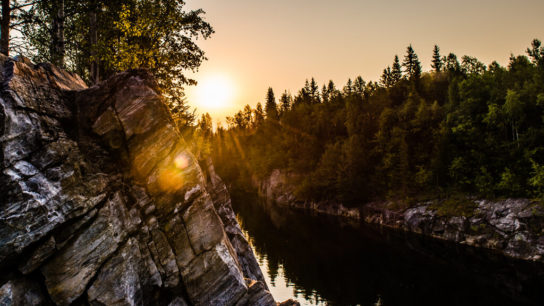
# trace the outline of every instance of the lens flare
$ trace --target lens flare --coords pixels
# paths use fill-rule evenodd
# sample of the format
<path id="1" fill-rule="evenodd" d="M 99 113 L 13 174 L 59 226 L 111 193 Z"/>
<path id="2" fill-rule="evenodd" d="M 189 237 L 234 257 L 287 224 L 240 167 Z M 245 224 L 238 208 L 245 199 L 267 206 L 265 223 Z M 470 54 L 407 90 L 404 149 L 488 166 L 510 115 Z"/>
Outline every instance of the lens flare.
<path id="1" fill-rule="evenodd" d="M 174 163 L 176 168 L 182 170 L 186 168 L 189 164 L 189 161 L 187 157 L 181 154 L 175 158 Z"/>

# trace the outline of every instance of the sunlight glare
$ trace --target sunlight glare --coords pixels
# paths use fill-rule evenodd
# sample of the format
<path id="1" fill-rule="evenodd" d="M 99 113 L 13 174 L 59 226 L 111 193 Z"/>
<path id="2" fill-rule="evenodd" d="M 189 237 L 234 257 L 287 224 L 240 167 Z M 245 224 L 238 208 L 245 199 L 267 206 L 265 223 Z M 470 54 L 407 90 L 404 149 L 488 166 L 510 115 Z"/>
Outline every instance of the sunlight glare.
<path id="1" fill-rule="evenodd" d="M 234 96 L 234 86 L 230 79 L 222 75 L 217 75 L 209 76 L 199 81 L 199 83 L 196 87 L 196 99 L 197 105 L 205 110 L 224 108 L 228 107 L 232 101 Z"/>

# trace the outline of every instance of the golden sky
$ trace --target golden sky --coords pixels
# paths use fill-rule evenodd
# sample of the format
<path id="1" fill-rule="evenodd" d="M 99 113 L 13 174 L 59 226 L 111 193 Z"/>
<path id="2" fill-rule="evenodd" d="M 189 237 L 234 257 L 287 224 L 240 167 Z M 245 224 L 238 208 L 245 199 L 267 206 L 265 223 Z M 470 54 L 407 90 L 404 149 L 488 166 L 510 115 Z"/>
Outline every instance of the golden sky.
<path id="1" fill-rule="evenodd" d="M 206 19 L 214 28 L 216 32 L 209 40 L 201 40 L 197 43 L 206 53 L 208 59 L 193 76 L 201 84 L 186 90 L 190 105 L 196 107 L 199 113 L 208 111 L 215 120 L 222 120 L 247 104 L 255 106 L 257 102 L 263 102 L 268 86 L 273 87 L 277 98 L 286 89 L 295 95 L 304 84 L 305 79 L 314 77 L 320 85 L 331 79 L 341 88 L 349 78 L 360 75 L 367 81 L 378 80 L 384 68 L 391 64 L 395 54 L 403 56 L 407 45 L 411 43 L 423 64 L 424 71 L 430 70 L 430 61 L 434 44 L 438 44 L 443 55 L 453 51 L 459 58 L 464 55 L 474 56 L 488 65 L 494 59 L 505 66 L 510 54 L 523 54 L 534 37 L 544 41 L 544 0 L 464 0 L 456 1 L 434 0 L 334 0 L 186 0 L 188 9 L 203 8 L 206 12 Z M 206 86 L 208 92 L 218 83 L 221 91 L 231 97 L 230 101 L 211 107 L 202 105 L 198 86 Z"/>

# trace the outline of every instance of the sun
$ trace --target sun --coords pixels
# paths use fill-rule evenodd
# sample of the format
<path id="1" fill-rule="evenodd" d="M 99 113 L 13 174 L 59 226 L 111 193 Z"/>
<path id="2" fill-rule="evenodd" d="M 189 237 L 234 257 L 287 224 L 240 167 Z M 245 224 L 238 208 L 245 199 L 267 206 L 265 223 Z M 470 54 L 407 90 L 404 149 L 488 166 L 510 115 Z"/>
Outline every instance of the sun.
<path id="1" fill-rule="evenodd" d="M 226 108 L 230 105 L 234 97 L 234 86 L 232 81 L 224 75 L 217 74 L 215 75 L 208 76 L 201 79 L 195 89 L 195 101 L 198 107 L 206 110 Z"/>

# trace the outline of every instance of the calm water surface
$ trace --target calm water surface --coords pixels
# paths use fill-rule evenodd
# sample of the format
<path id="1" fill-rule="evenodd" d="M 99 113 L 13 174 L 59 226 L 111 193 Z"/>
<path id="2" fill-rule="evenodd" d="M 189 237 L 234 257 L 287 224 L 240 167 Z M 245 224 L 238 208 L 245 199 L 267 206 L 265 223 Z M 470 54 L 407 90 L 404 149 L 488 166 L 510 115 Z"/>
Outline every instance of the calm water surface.
<path id="1" fill-rule="evenodd" d="M 417 235 L 383 229 L 354 222 L 349 224 L 332 217 L 314 216 L 301 212 L 262 203 L 253 197 L 234 197 L 233 206 L 238 218 L 254 249 L 271 291 L 277 301 L 295 297 L 304 305 L 544 305 L 544 269 L 542 265 L 506 259 L 502 256 L 472 248 L 429 239 Z"/>

